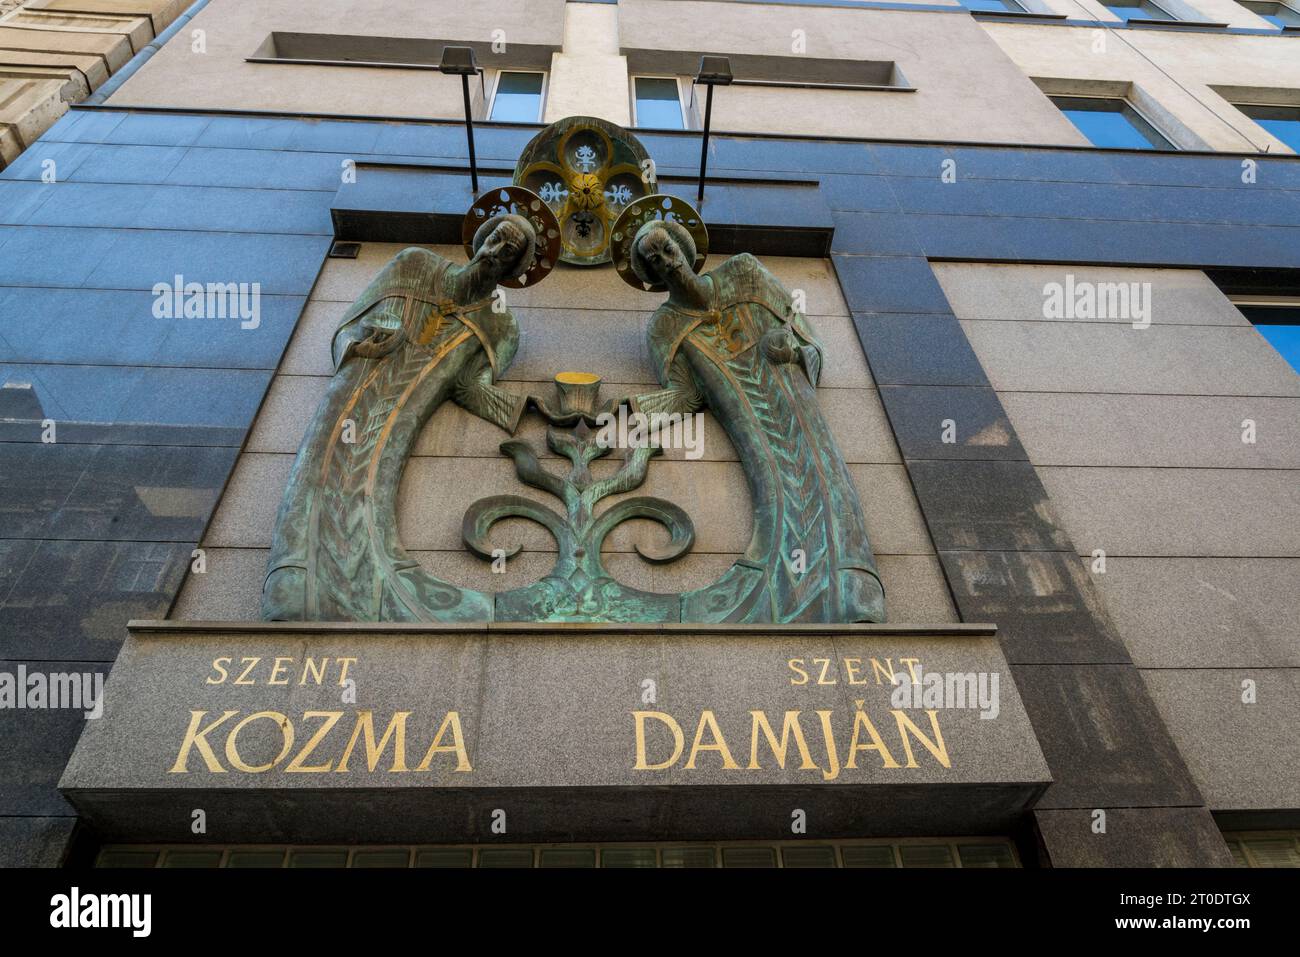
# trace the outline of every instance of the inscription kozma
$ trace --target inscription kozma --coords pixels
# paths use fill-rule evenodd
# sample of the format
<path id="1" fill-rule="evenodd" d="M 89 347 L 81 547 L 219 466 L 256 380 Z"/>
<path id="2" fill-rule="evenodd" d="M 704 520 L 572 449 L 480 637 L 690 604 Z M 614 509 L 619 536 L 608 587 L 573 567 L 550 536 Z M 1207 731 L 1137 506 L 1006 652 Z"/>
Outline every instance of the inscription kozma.
<path id="1" fill-rule="evenodd" d="M 791 658 L 784 660 L 784 676 L 790 686 L 810 689 L 830 685 L 871 686 L 877 699 L 869 709 L 866 698 L 855 698 L 851 715 L 833 708 L 785 709 L 771 713 L 761 708 L 723 712 L 708 708 L 690 711 L 630 710 L 631 769 L 652 776 L 657 772 L 798 770 L 825 781 L 837 780 L 842 774 L 873 766 L 888 770 L 932 766 L 950 769 L 953 763 L 935 708 L 909 712 L 889 706 L 889 693 L 899 681 L 915 682 L 920 658 Z M 367 709 L 284 710 L 192 709 L 169 773 L 348 773 L 363 766 L 368 772 L 417 773 L 434 770 L 472 773 L 473 767 L 459 710 L 449 710 L 418 716 L 414 710 L 395 710 L 385 716 Z M 344 689 L 341 699 L 347 703 L 359 660 L 355 657 L 231 656 L 215 657 L 202 683 L 209 686 L 311 687 Z"/>

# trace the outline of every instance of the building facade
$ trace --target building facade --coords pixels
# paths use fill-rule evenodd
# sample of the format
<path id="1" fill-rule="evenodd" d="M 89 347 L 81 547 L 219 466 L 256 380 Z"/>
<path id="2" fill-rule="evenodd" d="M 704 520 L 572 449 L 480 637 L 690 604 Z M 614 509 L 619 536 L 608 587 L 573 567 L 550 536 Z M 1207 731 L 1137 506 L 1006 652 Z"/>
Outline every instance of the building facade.
<path id="1" fill-rule="evenodd" d="M 111 36 L 101 18 L 164 18 L 72 106 L 0 171 L 0 427 L 0 658 L 13 676 L 108 675 L 101 715 L 31 703 L 0 710 L 0 859 L 5 864 L 285 864 L 947 866 L 1225 866 L 1300 863 L 1300 583 L 1300 30 L 1288 4 L 1213 0 L 993 0 L 977 3 L 481 0 L 475 3 L 99 0 L 46 0 L 17 12 L 45 23 L 0 24 L 0 62 L 29 70 L 32 45 Z M 708 271 L 743 252 L 757 256 L 819 338 L 814 404 L 852 483 L 884 594 L 885 620 L 774 612 L 766 619 L 501 613 L 409 624 L 261 620 L 278 515 L 300 449 L 342 366 L 335 336 L 385 264 L 412 244 L 463 264 L 462 219 L 472 204 L 464 109 L 472 110 L 480 193 L 510 184 L 530 142 L 570 116 L 606 121 L 646 152 L 657 192 L 695 203 L 709 233 Z M 503 441 L 529 442 L 552 471 L 563 459 L 536 404 L 504 428 L 449 401 L 432 413 L 393 478 L 396 540 L 439 583 L 496 596 L 544 579 L 564 548 L 554 533 L 507 516 L 484 556 L 466 546 L 468 516 L 487 495 L 553 503 L 511 466 Z M 652 333 L 664 296 L 627 282 L 605 265 L 558 264 L 539 282 L 501 296 L 518 326 L 518 352 L 492 371 L 501 390 L 556 403 L 556 376 L 598 375 L 602 398 L 650 395 L 668 384 Z M 664 449 L 636 490 L 689 515 L 694 541 L 677 561 L 651 560 L 665 535 L 643 522 L 612 530 L 596 551 L 620 585 L 657 596 L 691 595 L 744 563 L 766 511 L 727 412 L 712 404 L 695 446 Z M 1001 678 L 997 716 L 893 701 L 908 660 L 940 673 Z M 191 284 L 235 286 L 230 312 L 185 308 Z M 444 47 L 471 47 L 482 70 L 466 84 L 438 70 Z M 704 55 L 726 57 L 733 82 L 711 88 L 695 81 Z M 710 124 L 705 200 L 696 200 L 704 123 Z M 326 765 L 301 750 L 318 739 Z"/>

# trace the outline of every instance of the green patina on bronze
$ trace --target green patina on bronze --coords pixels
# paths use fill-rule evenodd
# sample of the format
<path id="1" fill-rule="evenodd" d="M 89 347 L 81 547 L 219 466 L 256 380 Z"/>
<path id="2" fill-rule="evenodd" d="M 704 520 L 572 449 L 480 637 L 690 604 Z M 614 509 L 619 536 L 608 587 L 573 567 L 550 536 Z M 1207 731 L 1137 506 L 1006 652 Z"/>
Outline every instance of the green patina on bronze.
<path id="1" fill-rule="evenodd" d="M 396 498 L 402 472 L 422 425 L 447 399 L 512 433 L 527 401 L 494 385 L 517 352 L 520 331 L 511 312 L 496 306 L 492 295 L 498 284 L 541 279 L 536 263 L 559 246 L 552 216 L 530 205 L 537 198 L 513 188 L 486 201 L 491 213 L 475 233 L 473 259 L 463 267 L 421 248 L 404 249 L 381 272 L 347 312 L 331 343 L 336 372 L 300 446 L 277 518 L 263 594 L 263 617 L 271 620 L 474 621 L 492 618 L 492 595 L 451 585 L 424 571 L 403 548 L 397 535 Z"/>
<path id="2" fill-rule="evenodd" d="M 335 374 L 300 448 L 278 516 L 263 597 L 263 617 L 276 620 L 624 622 L 883 622 L 884 600 L 855 487 L 816 400 L 823 347 L 783 286 L 752 256 L 743 253 L 700 275 L 708 235 L 697 212 L 682 200 L 654 195 L 629 204 L 610 231 L 611 254 L 621 276 L 639 289 L 669 291 L 650 323 L 649 348 L 662 389 L 599 403 L 600 377 L 584 372 L 557 375 L 557 399 L 515 394 L 495 385 L 519 348 L 515 318 L 492 297 L 497 284 L 526 285 L 543 277 L 557 257 L 559 240 L 549 209 L 527 190 L 511 187 L 475 204 L 469 265 L 458 266 L 424 249 L 408 248 L 391 261 L 349 310 L 334 338 Z M 521 517 L 544 526 L 557 543 L 556 565 L 541 581 L 497 594 L 454 586 L 424 571 L 404 550 L 397 535 L 396 495 L 405 463 L 425 422 L 448 399 L 512 434 L 530 407 L 548 421 L 547 446 L 570 463 L 564 475 L 548 471 L 530 445 L 514 439 L 500 445 L 522 482 L 556 497 L 562 511 L 518 495 L 486 497 L 470 507 L 461 526 L 466 547 L 488 562 L 507 559 L 519 550 L 494 548 L 488 537 L 498 520 Z M 621 584 L 603 567 L 602 546 L 612 530 L 629 519 L 651 520 L 669 532 L 665 546 L 635 548 L 647 562 L 670 562 L 690 552 L 694 525 L 680 506 L 652 497 L 619 498 L 598 512 L 603 500 L 638 489 L 658 448 L 640 442 L 625 450 L 618 470 L 597 479 L 590 466 L 612 451 L 593 428 L 623 405 L 646 417 L 711 413 L 722 423 L 741 460 L 752 504 L 752 538 L 744 554 L 719 580 L 703 588 L 672 594 L 649 593 Z"/>
<path id="3" fill-rule="evenodd" d="M 468 548 L 484 559 L 505 559 L 519 550 L 494 551 L 486 538 L 493 523 L 506 518 L 525 518 L 544 526 L 557 542 L 557 562 L 542 581 L 497 595 L 495 610 L 498 621 L 679 621 L 679 596 L 646 592 L 619 584 L 603 567 L 601 548 L 608 534 L 621 523 L 633 519 L 647 519 L 666 527 L 671 539 L 664 547 L 633 546 L 645 560 L 657 563 L 671 562 L 689 551 L 694 541 L 694 526 L 682 508 L 653 497 L 624 498 L 596 515 L 595 506 L 605 498 L 637 489 L 644 481 L 649 461 L 662 450 L 645 444 L 628 450 L 618 470 L 607 478 L 595 479 L 590 472 L 591 463 L 612 451 L 589 427 L 595 421 L 589 413 L 575 415 L 562 389 L 558 413 L 538 402 L 534 403 L 554 424 L 577 418 L 576 426 L 563 431 L 553 425 L 547 431 L 547 447 L 571 463 L 567 475 L 557 475 L 544 468 L 534 450 L 524 442 L 514 440 L 501 444 L 501 451 L 512 457 L 519 480 L 557 497 L 564 505 L 563 515 L 527 498 L 510 495 L 485 498 L 472 505 L 463 521 L 463 538 Z M 588 393 L 593 401 L 600 380 L 592 375 Z"/>
<path id="4" fill-rule="evenodd" d="M 742 462 L 753 507 L 753 535 L 744 555 L 718 582 L 682 595 L 682 621 L 697 622 L 884 622 L 884 597 L 855 486 L 817 402 L 816 391 L 824 351 L 807 319 L 795 309 L 791 295 L 753 255 L 735 255 L 707 274 L 697 274 L 700 258 L 693 222 L 696 212 L 681 201 L 653 196 L 629 206 L 616 228 L 615 261 L 623 278 L 642 288 L 667 288 L 670 297 L 655 312 L 648 331 L 649 349 L 662 390 L 633 397 L 634 408 L 645 413 L 691 413 L 706 407 L 725 428 Z"/>

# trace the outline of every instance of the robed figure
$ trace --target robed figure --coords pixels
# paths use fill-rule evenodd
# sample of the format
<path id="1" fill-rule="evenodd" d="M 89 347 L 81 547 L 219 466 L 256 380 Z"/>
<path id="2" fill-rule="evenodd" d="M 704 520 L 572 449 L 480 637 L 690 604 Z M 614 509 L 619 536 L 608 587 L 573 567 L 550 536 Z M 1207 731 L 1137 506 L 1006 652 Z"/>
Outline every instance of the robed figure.
<path id="1" fill-rule="evenodd" d="M 646 413 L 691 413 L 707 407 L 725 428 L 741 459 L 753 505 L 753 535 L 743 556 L 716 584 L 683 595 L 683 621 L 764 622 L 883 622 L 884 595 L 873 557 L 856 488 L 818 404 L 816 392 L 824 351 L 806 318 L 795 310 L 790 294 L 754 256 L 740 253 L 706 274 L 696 274 L 697 250 L 691 231 L 667 218 L 648 220 L 636 230 L 628 248 L 628 265 L 644 288 L 667 288 L 670 297 L 654 313 L 648 334 L 650 352 L 662 390 L 632 398 L 637 410 Z"/>
<path id="2" fill-rule="evenodd" d="M 513 433 L 527 401 L 494 385 L 516 355 L 519 339 L 517 321 L 494 294 L 499 283 L 527 284 L 539 270 L 537 224 L 522 216 L 504 212 L 486 218 L 473 235 L 471 260 L 463 266 L 418 246 L 405 249 L 389 262 L 348 311 L 332 340 L 335 373 L 300 447 L 278 515 L 263 593 L 263 618 L 275 620 L 428 621 L 491 619 L 492 595 L 456 587 L 425 572 L 402 547 L 397 535 L 396 498 L 403 467 L 424 423 L 446 399 Z"/>

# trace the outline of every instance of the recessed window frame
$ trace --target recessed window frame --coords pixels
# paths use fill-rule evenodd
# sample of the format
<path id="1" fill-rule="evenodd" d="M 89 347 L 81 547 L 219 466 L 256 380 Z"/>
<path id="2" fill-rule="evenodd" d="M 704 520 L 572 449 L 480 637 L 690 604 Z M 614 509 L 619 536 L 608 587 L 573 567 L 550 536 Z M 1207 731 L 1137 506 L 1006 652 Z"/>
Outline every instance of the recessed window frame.
<path id="1" fill-rule="evenodd" d="M 1131 21 L 1146 22 L 1185 22 L 1183 19 L 1156 0 L 1131 0 L 1131 2 L 1114 2 L 1114 0 L 1100 0 L 1101 4 L 1110 12 L 1126 23 Z M 1115 11 L 1115 6 L 1124 9 L 1136 9 L 1141 11 L 1143 6 L 1150 6 L 1164 14 L 1168 19 L 1159 17 L 1141 16 L 1125 17 Z"/>
<path id="2" fill-rule="evenodd" d="M 1032 12 L 1017 0 L 993 0 L 1001 4 L 1001 10 L 990 10 L 983 8 L 970 6 L 965 0 L 958 0 L 964 8 L 974 13 L 1004 13 L 1020 15 Z"/>
<path id="3" fill-rule="evenodd" d="M 1231 105 L 1245 117 L 1274 139 L 1285 144 L 1294 150 L 1296 155 L 1300 155 L 1300 141 L 1295 144 L 1290 143 L 1259 122 L 1261 118 L 1254 115 L 1246 110 L 1281 110 L 1295 114 L 1294 120 L 1300 120 L 1300 105 L 1281 103 L 1270 103 L 1243 101 L 1230 101 Z"/>
<path id="4" fill-rule="evenodd" d="M 549 71 L 517 69 L 501 69 L 496 71 L 493 78 L 491 94 L 485 106 L 485 117 L 487 121 L 496 122 L 542 122 L 549 88 Z M 535 120 L 494 120 L 493 115 L 502 78 L 506 74 L 525 74 L 541 76 L 537 116 Z"/>
<path id="5" fill-rule="evenodd" d="M 1180 149 L 1174 139 L 1140 109 L 1129 97 L 1112 95 L 1072 94 L 1060 94 L 1052 93 L 1047 96 L 1055 106 L 1061 111 L 1064 118 L 1073 124 L 1060 101 L 1088 101 L 1113 103 L 1118 102 L 1124 106 L 1119 110 L 1095 110 L 1091 112 L 1117 112 L 1122 115 L 1127 108 L 1139 122 L 1134 125 L 1138 132 L 1146 137 L 1148 130 L 1166 145 L 1163 147 L 1153 142 L 1150 148 L 1150 152 L 1174 152 Z M 1098 149 L 1136 149 L 1132 147 L 1116 147 L 1093 144 Z M 1083 107 L 1068 107 L 1080 110 L 1087 110 Z M 1143 126 L 1147 127 L 1147 131 L 1142 130 Z"/>
<path id="6" fill-rule="evenodd" d="M 690 104 L 688 95 L 684 90 L 685 85 L 680 76 L 668 74 L 654 74 L 638 73 L 631 75 L 629 85 L 630 107 L 630 116 L 633 128 L 642 128 L 637 113 L 637 92 L 636 87 L 637 81 L 641 79 L 656 80 L 670 80 L 674 83 L 677 90 L 679 107 L 682 123 L 681 130 L 690 130 L 696 127 L 693 121 L 693 110 Z M 671 127 L 643 127 L 647 129 L 673 130 Z"/>
<path id="7" fill-rule="evenodd" d="M 1273 21 L 1267 21 L 1272 25 L 1277 26 L 1279 30 L 1300 30 L 1300 6 L 1280 0 L 1236 0 L 1242 7 L 1262 18 L 1266 18 L 1267 14 L 1259 8 L 1268 8 L 1288 10 L 1296 19 L 1292 22 L 1284 22 L 1280 24 L 1273 24 Z"/>

